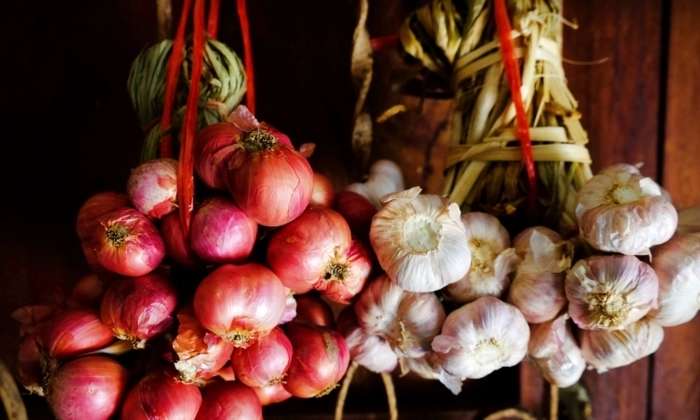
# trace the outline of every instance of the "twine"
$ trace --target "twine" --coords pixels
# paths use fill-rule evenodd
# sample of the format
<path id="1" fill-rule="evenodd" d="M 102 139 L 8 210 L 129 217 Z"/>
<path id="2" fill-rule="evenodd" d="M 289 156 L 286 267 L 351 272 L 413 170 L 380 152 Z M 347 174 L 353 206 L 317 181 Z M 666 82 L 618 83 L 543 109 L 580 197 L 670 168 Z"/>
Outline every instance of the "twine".
<path id="1" fill-rule="evenodd" d="M 0 399 L 2 400 L 8 420 L 28 420 L 26 409 L 14 379 L 7 368 L 4 362 L 0 359 Z"/>
<path id="2" fill-rule="evenodd" d="M 359 366 L 359 365 L 356 361 L 352 361 L 347 371 L 337 398 L 335 411 L 334 420 L 342 420 L 344 407 L 352 380 Z M 390 373 L 381 373 L 381 377 L 384 385 L 388 403 L 390 420 L 398 420 L 398 413 L 397 400 L 393 380 Z"/>

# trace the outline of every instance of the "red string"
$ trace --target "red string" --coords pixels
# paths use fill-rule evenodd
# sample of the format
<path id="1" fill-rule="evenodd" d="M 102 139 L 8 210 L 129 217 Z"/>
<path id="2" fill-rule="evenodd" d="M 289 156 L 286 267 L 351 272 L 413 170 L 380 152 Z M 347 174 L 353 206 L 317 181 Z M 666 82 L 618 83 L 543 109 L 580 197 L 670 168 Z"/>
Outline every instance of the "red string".
<path id="1" fill-rule="evenodd" d="M 210 6 L 208 18 L 207 28 L 207 32 L 210 37 L 216 39 L 218 32 L 218 24 L 220 4 L 220 0 L 210 0 Z"/>
<path id="2" fill-rule="evenodd" d="M 393 34 L 386 36 L 373 38 L 369 41 L 373 52 L 381 52 L 383 51 L 397 49 L 399 44 L 399 34 Z"/>
<path id="3" fill-rule="evenodd" d="M 189 237 L 190 221 L 194 206 L 194 173 L 193 168 L 194 164 L 193 149 L 197 126 L 197 116 L 199 97 L 199 88 L 202 71 L 205 37 L 205 25 L 204 0 L 195 0 L 194 11 L 193 47 L 192 68 L 190 86 L 183 123 L 179 158 L 178 177 L 178 201 L 180 221 L 186 238 Z"/>
<path id="4" fill-rule="evenodd" d="M 185 0 L 181 14 L 168 65 L 165 84 L 164 104 L 163 115 L 161 122 L 161 133 L 170 129 L 171 121 L 174 105 L 184 46 L 185 30 L 187 20 L 192 3 L 192 0 Z M 161 157 L 166 158 L 173 158 L 172 139 L 170 133 L 164 135 L 161 141 Z"/>
<path id="5" fill-rule="evenodd" d="M 512 31 L 505 0 L 494 0 L 494 11 L 496 26 L 498 33 L 500 45 L 504 63 L 505 72 L 508 80 L 512 99 L 516 110 L 516 123 L 517 133 L 521 146 L 524 161 L 529 183 L 529 190 L 528 200 L 530 213 L 533 213 L 536 197 L 536 178 L 534 161 L 528 121 L 521 94 L 521 88 L 522 84 L 521 79 L 518 60 L 516 55 L 515 48 L 511 34 Z"/>
<path id="6" fill-rule="evenodd" d="M 255 114 L 255 101 L 254 80 L 253 61 L 248 14 L 247 13 L 246 0 L 237 0 L 237 10 L 241 27 L 245 58 L 244 58 L 247 82 L 247 101 L 246 105 L 252 114 Z"/>

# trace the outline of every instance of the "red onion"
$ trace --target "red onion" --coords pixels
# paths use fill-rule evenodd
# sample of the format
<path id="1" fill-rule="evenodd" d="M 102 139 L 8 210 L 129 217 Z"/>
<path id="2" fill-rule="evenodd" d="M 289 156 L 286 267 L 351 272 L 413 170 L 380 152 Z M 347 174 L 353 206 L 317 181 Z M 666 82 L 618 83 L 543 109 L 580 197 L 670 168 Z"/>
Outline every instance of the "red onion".
<path id="1" fill-rule="evenodd" d="M 237 347 L 246 347 L 252 339 L 265 335 L 277 325 L 284 314 L 286 297 L 285 288 L 273 272 L 258 264 L 250 263 L 241 266 L 223 265 L 208 275 L 197 288 L 194 298 L 194 310 L 197 318 L 204 327 L 232 343 Z"/>
<path id="2" fill-rule="evenodd" d="M 165 254 L 173 264 L 179 267 L 191 270 L 196 270 L 203 267 L 203 264 L 199 258 L 192 249 L 185 237 L 179 217 L 179 214 L 175 213 L 162 218 L 160 229 L 165 249 Z"/>
<path id="3" fill-rule="evenodd" d="M 284 401 L 292 397 L 290 393 L 284 389 L 283 383 L 279 383 L 268 387 L 258 388 L 252 388 L 257 395 L 260 400 L 261 405 L 264 406 Z"/>
<path id="4" fill-rule="evenodd" d="M 369 233 L 373 216 L 377 213 L 377 209 L 368 199 L 357 193 L 350 191 L 341 191 L 336 194 L 333 209 L 342 215 L 346 220 L 350 227 L 353 234 L 365 241 L 369 241 Z"/>
<path id="5" fill-rule="evenodd" d="M 310 204 L 328 207 L 332 207 L 334 202 L 335 194 L 333 186 L 330 180 L 324 175 L 315 171 L 313 172 L 314 178 L 312 195 Z"/>
<path id="6" fill-rule="evenodd" d="M 121 420 L 137 420 L 141 419 L 148 420 L 157 419 L 180 420 L 194 420 L 202 403 L 202 396 L 197 386 L 180 382 L 176 379 L 176 375 L 169 370 L 150 373 L 141 379 L 128 394 L 124 402 L 121 416 Z"/>
<path id="7" fill-rule="evenodd" d="M 111 328 L 115 336 L 120 339 L 131 341 L 135 348 L 143 348 L 146 340 L 165 332 L 172 324 L 172 313 L 177 305 L 177 291 L 175 287 L 167 278 L 156 273 L 152 273 L 143 276 L 128 278 L 115 282 L 110 286 L 102 300 L 100 309 L 102 321 Z"/>
<path id="8" fill-rule="evenodd" d="M 132 171 L 127 183 L 127 193 L 131 202 L 136 209 L 151 219 L 159 219 L 177 209 L 177 179 L 178 163 L 175 159 L 162 158 L 148 161 L 141 164 Z"/>
<path id="9" fill-rule="evenodd" d="M 267 335 L 254 340 L 248 348 L 236 348 L 233 353 L 232 363 L 236 377 L 243 383 L 251 387 L 267 387 L 282 382 L 291 363 L 292 351 L 291 342 L 280 328 L 276 327 Z"/>
<path id="10" fill-rule="evenodd" d="M 258 226 L 256 222 L 249 217 L 232 201 L 223 197 L 217 196 L 205 200 L 192 219 L 191 246 L 194 252 L 205 261 L 216 264 L 235 263 L 240 263 L 247 259 L 251 252 L 256 241 Z"/>
<path id="11" fill-rule="evenodd" d="M 103 280 L 94 272 L 84 276 L 73 288 L 71 294 L 71 299 L 80 306 L 95 308 L 99 307 L 103 296 L 107 289 L 107 283 Z"/>
<path id="12" fill-rule="evenodd" d="M 78 213 L 76 225 L 76 231 L 80 239 L 84 241 L 92 237 L 97 226 L 99 226 L 99 219 L 106 214 L 123 207 L 128 207 L 129 199 L 126 194 L 120 194 L 112 192 L 101 192 L 92 196 L 83 204 Z"/>
<path id="13" fill-rule="evenodd" d="M 254 390 L 240 383 L 234 382 L 214 382 L 209 384 L 202 389 L 203 401 L 195 420 L 227 420 L 231 419 L 242 420 L 262 420 L 262 407 L 259 399 Z"/>
<path id="14" fill-rule="evenodd" d="M 29 394 L 35 394 L 40 396 L 44 396 L 44 391 L 42 385 L 42 373 L 41 362 L 42 356 L 37 344 L 35 335 L 30 335 L 25 337 L 20 346 L 17 363 L 18 378 L 23 387 L 31 393 Z"/>
<path id="15" fill-rule="evenodd" d="M 87 356 L 71 361 L 57 370 L 54 375 L 49 378 L 46 389 L 47 401 L 55 416 L 62 420 L 80 420 L 88 418 L 92 420 L 105 420 L 113 418 L 126 391 L 128 376 L 128 371 L 117 362 L 109 358 L 101 356 Z"/>
<path id="16" fill-rule="evenodd" d="M 235 200 L 244 212 L 261 225 L 272 227 L 284 225 L 299 216 L 310 202 L 313 188 L 313 172 L 307 160 L 297 151 L 283 142 L 277 131 L 252 119 L 240 118 L 240 106 L 228 118 L 245 133 L 236 139 L 235 148 L 229 161 L 228 188 Z"/>
<path id="17" fill-rule="evenodd" d="M 392 372 L 396 367 L 398 363 L 398 359 L 390 344 L 382 338 L 376 335 L 370 334 L 363 330 L 358 323 L 354 308 L 352 306 L 348 306 L 341 311 L 338 317 L 338 331 L 345 339 L 349 350 L 351 359 L 375 373 Z"/>
<path id="18" fill-rule="evenodd" d="M 54 360 L 64 359 L 102 348 L 114 340 L 111 329 L 102 322 L 96 311 L 85 308 L 75 308 L 66 310 L 57 315 L 52 321 L 48 323 L 39 337 L 39 343 L 46 355 Z"/>
<path id="19" fill-rule="evenodd" d="M 233 349 L 233 345 L 222 338 L 204 329 L 196 318 L 192 306 L 186 306 L 178 312 L 177 316 L 179 323 L 178 334 L 174 341 L 172 346 L 179 358 L 174 367 L 180 372 L 180 380 L 187 382 L 194 382 L 198 380 L 206 380 L 216 376 L 226 363 L 230 360 Z"/>
<path id="20" fill-rule="evenodd" d="M 295 322 L 309 323 L 330 328 L 334 328 L 335 325 L 333 312 L 330 305 L 314 294 L 306 294 L 302 295 L 298 295 L 295 297 L 297 304 L 297 315 L 294 319 Z"/>
<path id="21" fill-rule="evenodd" d="M 348 348 L 342 336 L 337 332 L 325 327 L 293 322 L 288 325 L 288 337 L 292 343 L 293 351 L 292 361 L 284 387 L 292 395 L 301 398 L 319 397 L 327 394 L 334 389 L 347 370 L 350 358 Z"/>
<path id="22" fill-rule="evenodd" d="M 336 259 L 333 270 L 327 270 L 325 276 L 317 281 L 314 288 L 320 291 L 330 299 L 341 304 L 349 304 L 351 299 L 361 291 L 365 284 L 372 270 L 372 256 L 367 248 L 359 240 L 353 240 L 351 245 L 342 257 Z"/>
<path id="23" fill-rule="evenodd" d="M 269 242 L 267 250 L 267 258 L 269 266 L 279 277 L 285 286 L 300 294 L 308 291 L 321 279 L 343 278 L 347 272 L 347 263 L 345 259 L 345 253 L 351 244 L 351 234 L 348 224 L 339 213 L 324 207 L 310 206 L 297 218 L 274 233 Z"/>
<path id="24" fill-rule="evenodd" d="M 155 269 L 161 262 L 165 255 L 164 244 L 157 229 L 147 217 L 133 209 L 124 208 L 108 214 L 100 218 L 100 224 L 96 229 L 92 239 L 93 248 L 100 264 L 109 270 L 127 276 L 138 276 L 146 274 Z"/>

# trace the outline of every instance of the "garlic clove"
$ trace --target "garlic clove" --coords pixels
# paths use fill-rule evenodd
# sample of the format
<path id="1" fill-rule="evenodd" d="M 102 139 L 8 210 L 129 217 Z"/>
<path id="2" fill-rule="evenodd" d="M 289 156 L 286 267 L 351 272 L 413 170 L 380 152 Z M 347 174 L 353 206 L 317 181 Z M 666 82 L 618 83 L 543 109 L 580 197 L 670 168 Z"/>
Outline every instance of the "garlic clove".
<path id="1" fill-rule="evenodd" d="M 648 316 L 661 326 L 666 327 L 679 325 L 689 321 L 694 318 L 700 308 L 700 235 L 694 234 L 677 234 L 667 242 L 652 249 L 652 261 L 651 265 L 658 277 L 659 284 L 658 309 L 650 311 Z"/>
<path id="2" fill-rule="evenodd" d="M 622 329 L 645 316 L 653 308 L 657 307 L 657 299 L 659 284 L 654 270 L 647 264 L 633 256 L 621 255 L 606 255 L 586 258 L 578 261 L 566 276 L 565 291 L 569 303 L 568 312 L 575 323 L 582 329 L 602 329 L 611 330 Z"/>
<path id="3" fill-rule="evenodd" d="M 577 195 L 575 212 L 579 222 L 581 234 L 593 247 L 601 251 L 616 252 L 628 255 L 649 254 L 649 247 L 666 242 L 674 234 L 678 221 L 678 216 L 674 207 L 664 196 L 659 186 L 649 178 L 624 170 L 608 170 L 590 179 L 581 189 Z"/>
<path id="4" fill-rule="evenodd" d="M 373 218 L 370 231 L 370 241 L 380 264 L 390 278 L 404 290 L 415 292 L 432 292 L 457 281 L 467 273 L 471 262 L 471 257 L 466 238 L 465 228 L 461 221 L 459 207 L 443 198 L 435 195 L 420 195 L 421 188 L 415 187 L 408 190 L 386 196 L 381 199 L 386 203 Z"/>
<path id="5" fill-rule="evenodd" d="M 567 314 L 563 314 L 555 319 L 541 324 L 530 325 L 531 336 L 528 348 L 528 357 L 540 370 L 545 378 L 549 383 L 559 387 L 567 387 L 576 383 L 581 377 L 586 367 L 586 363 L 577 344 L 567 320 L 569 318 Z"/>
<path id="6" fill-rule="evenodd" d="M 444 299 L 461 303 L 470 302 L 484 296 L 501 297 L 509 284 L 508 274 L 514 271 L 518 259 L 514 249 L 510 248 L 510 241 L 509 234 L 496 217 L 486 213 L 476 212 L 462 214 L 461 219 L 465 227 L 468 244 L 471 255 L 471 264 L 468 272 L 462 279 L 447 286 L 443 291 Z"/>
<path id="7" fill-rule="evenodd" d="M 581 330 L 581 347 L 582 355 L 586 362 L 601 373 L 611 369 L 628 365 L 653 353 L 659 348 L 664 336 L 663 328 L 656 323 L 646 318 L 629 325 L 623 330 L 608 331 L 602 330 Z"/>
<path id="8" fill-rule="evenodd" d="M 465 305 L 450 314 L 445 320 L 440 335 L 436 336 L 432 344 L 433 350 L 436 354 L 441 365 L 446 372 L 462 379 L 470 378 L 477 379 L 503 367 L 513 366 L 521 361 L 526 354 L 530 335 L 528 324 L 518 309 L 493 297 L 484 297 Z"/>

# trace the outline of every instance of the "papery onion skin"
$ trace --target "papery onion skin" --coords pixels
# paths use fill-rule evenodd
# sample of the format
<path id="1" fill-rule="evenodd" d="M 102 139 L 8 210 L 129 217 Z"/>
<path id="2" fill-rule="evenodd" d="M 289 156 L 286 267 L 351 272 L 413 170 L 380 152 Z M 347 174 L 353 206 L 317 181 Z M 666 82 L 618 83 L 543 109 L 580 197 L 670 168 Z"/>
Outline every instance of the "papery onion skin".
<path id="1" fill-rule="evenodd" d="M 283 383 L 279 383 L 268 387 L 258 388 L 252 388 L 259 398 L 262 406 L 266 406 L 284 401 L 292 397 L 290 393 L 284 389 Z"/>
<path id="2" fill-rule="evenodd" d="M 96 311 L 88 308 L 76 308 L 66 310 L 58 314 L 45 328 L 40 336 L 40 344 L 47 356 L 53 359 L 59 360 L 68 358 L 99 349 L 106 346 L 114 340 L 111 329 L 103 323 Z"/>
<path id="3" fill-rule="evenodd" d="M 246 347 L 251 339 L 265 335 L 279 323 L 285 311 L 286 303 L 286 290 L 275 274 L 264 266 L 254 263 L 250 263 L 240 266 L 222 265 L 207 276 L 199 285 L 194 296 L 194 310 L 197 318 L 204 327 L 232 343 L 237 347 Z"/>
<path id="4" fill-rule="evenodd" d="M 262 420 L 262 406 L 259 398 L 255 391 L 243 384 L 236 382 L 213 382 L 202 388 L 202 405 L 194 420 L 227 420 L 231 419 L 240 420 Z"/>
<path id="5" fill-rule="evenodd" d="M 320 280 L 327 276 L 331 277 L 336 269 L 344 271 L 343 258 L 346 251 L 351 245 L 351 234 L 349 226 L 340 214 L 326 207 L 309 206 L 300 216 L 275 232 L 269 242 L 267 250 L 267 260 L 270 267 L 285 285 L 299 294 L 308 292 Z"/>
<path id="6" fill-rule="evenodd" d="M 93 272 L 82 277 L 74 286 L 71 292 L 71 300 L 81 306 L 93 308 L 97 308 L 100 306 L 101 300 L 107 289 L 108 285 L 105 281 L 100 278 L 97 274 Z"/>
<path id="7" fill-rule="evenodd" d="M 179 218 L 179 214 L 175 213 L 164 217 L 161 221 L 160 230 L 164 244 L 165 249 L 165 253 L 169 260 L 176 266 L 193 271 L 200 269 L 205 265 L 191 247 L 188 240 L 185 237 Z"/>
<path id="8" fill-rule="evenodd" d="M 197 386 L 180 382 L 176 379 L 177 375 L 170 370 L 162 370 L 150 373 L 141 379 L 129 392 L 124 402 L 121 416 L 121 420 L 149 420 L 161 418 L 171 420 L 194 420 L 202 404 L 202 396 Z"/>
<path id="9" fill-rule="evenodd" d="M 178 163 L 175 159 L 163 158 L 148 161 L 141 164 L 132 171 L 127 182 L 127 193 L 132 204 L 137 210 L 144 214 L 150 219 L 159 219 L 177 209 L 177 187 Z"/>
<path id="10" fill-rule="evenodd" d="M 353 240 L 350 246 L 340 258 L 334 258 L 331 269 L 326 269 L 326 275 L 317 281 L 313 288 L 321 292 L 331 300 L 338 303 L 344 304 L 348 304 L 363 288 L 372 271 L 372 256 L 366 246 L 360 240 Z"/>
<path id="11" fill-rule="evenodd" d="M 335 192 L 332 183 L 326 176 L 319 172 L 314 171 L 314 181 L 312 195 L 310 203 L 312 205 L 322 206 L 331 208 L 333 205 L 335 196 Z"/>
<path id="12" fill-rule="evenodd" d="M 41 361 L 42 355 L 39 349 L 34 335 L 28 335 L 21 342 L 17 360 L 17 371 L 19 381 L 26 390 L 33 394 L 44 396 L 44 392 L 42 384 L 42 374 Z"/>
<path id="13" fill-rule="evenodd" d="M 308 162 L 299 152 L 277 140 L 274 134 L 261 127 L 245 134 L 238 142 L 229 162 L 229 173 L 228 188 L 235 200 L 244 212 L 259 224 L 270 227 L 281 226 L 297 218 L 310 203 L 313 189 L 313 172 Z"/>
<path id="14" fill-rule="evenodd" d="M 369 243 L 369 235 L 372 219 L 377 212 L 377 208 L 367 199 L 359 194 L 351 191 L 340 191 L 335 196 L 333 209 L 342 215 L 348 223 L 353 234 L 367 243 Z"/>
<path id="15" fill-rule="evenodd" d="M 82 242 L 92 237 L 96 228 L 99 224 L 99 218 L 106 214 L 123 207 L 128 207 L 129 203 L 129 199 L 127 195 L 113 192 L 100 192 L 88 198 L 79 210 L 76 225 L 76 231 Z"/>
<path id="16" fill-rule="evenodd" d="M 208 125 L 198 132 L 195 140 L 194 151 L 194 168 L 198 176 L 208 188 L 218 190 L 226 190 L 227 163 L 233 151 L 236 140 L 243 132 L 231 123 L 223 122 Z"/>
<path id="17" fill-rule="evenodd" d="M 92 245 L 98 260 L 101 265 L 110 271 L 127 276 L 138 276 L 146 274 L 154 270 L 162 261 L 165 255 L 164 243 L 157 229 L 147 217 L 134 209 L 121 209 L 101 217 L 92 239 Z"/>
<path id="18" fill-rule="evenodd" d="M 295 297 L 297 304 L 297 314 L 294 320 L 295 322 L 310 323 L 316 325 L 327 327 L 333 329 L 335 326 L 333 311 L 330 305 L 314 294 L 310 294 L 296 295 Z"/>
<path id="19" fill-rule="evenodd" d="M 294 296 L 294 292 L 290 289 L 286 288 L 286 293 L 285 310 L 281 320 L 280 319 L 280 324 L 284 324 L 293 320 L 297 315 L 297 302 Z"/>
<path id="20" fill-rule="evenodd" d="M 351 359 L 371 371 L 377 373 L 388 373 L 393 371 L 396 367 L 398 363 L 398 358 L 388 342 L 379 336 L 366 333 L 360 326 L 357 321 L 357 317 L 353 307 L 349 306 L 341 311 L 338 317 L 338 331 L 344 338 L 348 347 Z"/>
<path id="21" fill-rule="evenodd" d="M 56 417 L 62 420 L 82 420 L 88 418 L 92 420 L 109 420 L 117 413 L 126 390 L 129 374 L 127 370 L 117 362 L 109 358 L 101 356 L 87 356 L 72 361 L 59 368 L 48 380 L 46 390 L 47 402 Z"/>
<path id="22" fill-rule="evenodd" d="M 237 379 L 246 385 L 252 387 L 267 387 L 283 382 L 286 373 L 291 363 L 292 351 L 292 345 L 290 341 L 280 328 L 276 326 L 268 335 L 255 339 L 246 349 L 238 348 L 233 351 L 232 364 Z"/>
<path id="23" fill-rule="evenodd" d="M 258 227 L 257 223 L 243 212 L 232 200 L 219 196 L 215 196 L 204 201 L 195 214 L 192 220 L 191 235 L 191 248 L 203 261 L 216 264 L 240 263 L 246 260 L 250 255 L 257 239 Z"/>
<path id="24" fill-rule="evenodd" d="M 115 336 L 120 339 L 131 341 L 135 348 L 143 348 L 145 341 L 165 332 L 172 325 L 173 319 L 172 315 L 178 303 L 178 291 L 170 280 L 158 273 L 151 273 L 143 276 L 127 278 L 112 284 L 103 297 L 100 309 L 102 321 L 111 328 Z"/>
<path id="25" fill-rule="evenodd" d="M 328 328 L 309 324 L 293 322 L 288 325 L 288 336 L 294 349 L 292 358 L 284 388 L 295 397 L 301 398 L 322 397 L 334 389 L 347 370 L 350 359 L 349 351 L 345 341 L 339 333 Z"/>

